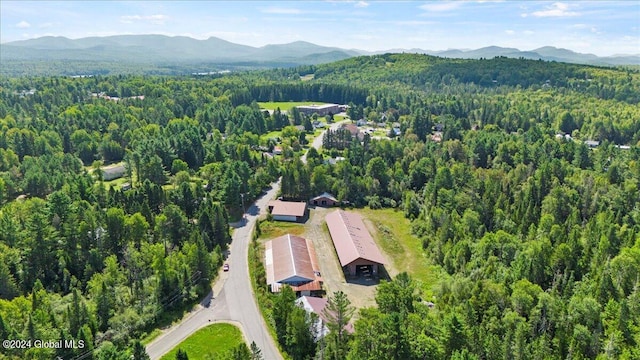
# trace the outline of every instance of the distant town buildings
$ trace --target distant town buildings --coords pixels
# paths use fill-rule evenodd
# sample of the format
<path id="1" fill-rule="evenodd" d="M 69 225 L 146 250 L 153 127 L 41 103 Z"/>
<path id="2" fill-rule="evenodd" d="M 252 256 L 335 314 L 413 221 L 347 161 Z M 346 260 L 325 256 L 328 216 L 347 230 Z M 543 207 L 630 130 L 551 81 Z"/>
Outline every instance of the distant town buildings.
<path id="1" fill-rule="evenodd" d="M 305 105 L 297 106 L 297 109 L 302 113 L 309 116 L 315 113 L 319 115 L 319 116 L 323 116 L 331 114 L 337 114 L 345 110 L 345 106 L 336 104 L 325 104 L 317 105 L 313 104 L 311 105 Z"/>

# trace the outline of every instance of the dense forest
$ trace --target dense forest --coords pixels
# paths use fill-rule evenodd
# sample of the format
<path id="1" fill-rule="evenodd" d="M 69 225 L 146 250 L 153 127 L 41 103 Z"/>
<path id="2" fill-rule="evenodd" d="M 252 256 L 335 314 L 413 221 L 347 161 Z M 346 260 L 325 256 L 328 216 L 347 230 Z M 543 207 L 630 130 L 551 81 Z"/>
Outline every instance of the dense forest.
<path id="1" fill-rule="evenodd" d="M 88 345 L 83 349 L 1 350 L 0 358 L 21 359 L 80 358 L 127 359 L 141 349 L 138 339 L 160 324 L 165 315 L 191 305 L 207 290 L 230 240 L 229 225 L 242 212 L 242 200 L 251 201 L 281 175 L 283 196 L 304 200 L 326 190 L 356 206 L 400 208 L 411 221 L 413 233 L 421 239 L 427 261 L 442 269 L 443 276 L 428 294 L 419 294 L 415 280 L 405 274 L 379 287 L 376 307 L 359 311 L 353 334 L 341 334 L 330 346 L 285 347 L 292 358 L 407 359 L 591 359 L 640 358 L 640 74 L 634 71 L 516 59 L 451 60 L 408 53 L 353 58 L 331 64 L 200 77 L 124 76 L 0 78 L 0 339 L 83 339 Z M 354 141 L 343 132 L 328 133 L 322 151 L 309 150 L 306 165 L 298 159 L 305 144 L 304 134 L 292 126 L 308 123 L 303 115 L 260 111 L 256 101 L 299 101 L 304 100 L 349 104 L 349 117 L 400 126 L 401 134 L 390 139 Z M 104 178 L 103 165 L 124 162 L 130 188 L 110 185 Z M 263 153 L 275 144 L 261 135 L 282 129 L 284 156 L 272 158 Z M 287 314 L 288 299 L 274 298 L 272 306 Z M 281 329 L 288 319 L 273 319 Z M 434 301 L 430 309 L 423 300 Z"/>

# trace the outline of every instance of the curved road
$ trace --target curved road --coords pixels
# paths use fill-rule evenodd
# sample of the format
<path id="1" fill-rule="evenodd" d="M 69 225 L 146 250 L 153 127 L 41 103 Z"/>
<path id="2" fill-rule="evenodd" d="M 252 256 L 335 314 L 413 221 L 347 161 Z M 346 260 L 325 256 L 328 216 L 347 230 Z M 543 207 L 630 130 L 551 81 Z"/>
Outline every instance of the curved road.
<path id="1" fill-rule="evenodd" d="M 160 336 L 146 346 L 146 350 L 152 360 L 158 359 L 200 328 L 216 322 L 228 322 L 236 325 L 241 329 L 248 344 L 254 341 L 261 350 L 264 360 L 278 360 L 283 358 L 269 332 L 257 305 L 251 284 L 248 267 L 248 249 L 251 239 L 252 230 L 259 216 L 266 213 L 268 202 L 275 197 L 280 188 L 280 181 L 274 183 L 269 191 L 248 208 L 245 221 L 235 226 L 230 247 L 230 255 L 226 262 L 230 264 L 230 272 L 221 272 L 213 286 L 212 291 L 195 310 L 190 313 L 177 324 L 168 329 Z M 323 132 L 315 138 L 311 145 L 318 150 L 322 145 Z M 330 126 L 332 130 L 337 129 L 341 123 L 335 123 Z M 306 152 L 301 159 L 306 163 Z"/>

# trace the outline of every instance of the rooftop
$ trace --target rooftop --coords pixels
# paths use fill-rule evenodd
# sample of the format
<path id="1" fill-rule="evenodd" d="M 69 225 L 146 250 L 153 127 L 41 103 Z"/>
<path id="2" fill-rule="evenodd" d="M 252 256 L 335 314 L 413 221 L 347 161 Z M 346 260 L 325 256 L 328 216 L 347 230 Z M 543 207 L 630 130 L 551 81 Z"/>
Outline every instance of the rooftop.
<path id="1" fill-rule="evenodd" d="M 305 216 L 306 209 L 307 205 L 306 202 L 293 202 L 277 200 L 269 201 L 269 207 L 273 207 L 271 211 L 272 215 L 297 216 L 301 217 Z"/>
<path id="2" fill-rule="evenodd" d="M 331 194 L 327 192 L 325 192 L 320 195 L 313 198 L 311 199 L 314 200 L 318 200 L 322 198 L 326 198 L 333 201 L 337 202 L 338 200 Z"/>
<path id="3" fill-rule="evenodd" d="M 310 105 L 305 105 L 297 106 L 297 108 L 302 109 L 323 109 L 330 108 L 338 106 L 337 104 L 312 104 Z"/>
<path id="4" fill-rule="evenodd" d="M 325 324 L 331 322 L 324 312 L 324 310 L 328 303 L 328 299 L 309 296 L 301 296 L 296 302 L 300 305 L 307 311 L 312 312 L 318 315 L 319 317 Z M 344 328 L 349 332 L 352 333 L 354 332 L 354 328 L 352 323 L 348 323 Z"/>
<path id="5" fill-rule="evenodd" d="M 321 280 L 315 249 L 310 241 L 302 237 L 286 234 L 265 243 L 265 259 L 267 282 L 268 284 L 285 283 L 294 286 L 301 286 L 308 283 L 319 281 L 321 286 Z"/>
<path id="6" fill-rule="evenodd" d="M 372 237 L 366 228 L 361 216 L 355 213 L 338 210 L 326 216 L 327 225 L 342 267 L 345 266 L 360 258 L 381 264 L 385 264 L 385 259 L 379 250 Z"/>

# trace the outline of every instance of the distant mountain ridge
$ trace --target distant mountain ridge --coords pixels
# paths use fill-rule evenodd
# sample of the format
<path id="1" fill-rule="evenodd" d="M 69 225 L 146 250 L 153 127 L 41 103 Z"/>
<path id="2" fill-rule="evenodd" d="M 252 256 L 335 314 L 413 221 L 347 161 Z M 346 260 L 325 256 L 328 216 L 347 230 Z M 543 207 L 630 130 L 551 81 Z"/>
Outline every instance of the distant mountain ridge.
<path id="1" fill-rule="evenodd" d="M 87 60 L 145 62 L 155 63 L 164 62 L 242 62 L 250 61 L 261 62 L 280 62 L 282 58 L 295 63 L 305 57 L 304 64 L 314 64 L 312 55 L 317 54 L 319 58 L 327 58 L 322 54 L 332 54 L 329 58 L 333 61 L 359 55 L 359 53 L 332 47 L 325 47 L 302 41 L 278 45 L 268 45 L 258 48 L 234 43 L 214 37 L 204 40 L 199 40 L 183 36 L 170 37 L 162 35 L 120 35 L 116 36 L 80 38 L 74 40 L 62 37 L 47 37 L 1 44 L 0 60 Z"/>
<path id="2" fill-rule="evenodd" d="M 393 49 L 393 52 L 403 52 L 418 53 L 449 58 L 479 59 L 482 58 L 493 58 L 497 56 L 502 56 L 512 58 L 522 58 L 526 59 L 552 61 L 591 65 L 640 65 L 640 54 L 634 55 L 618 55 L 606 57 L 600 57 L 593 54 L 587 54 L 579 53 L 566 49 L 547 46 L 527 51 L 523 51 L 515 48 L 507 48 L 495 46 L 491 46 L 469 50 L 451 49 L 440 51 L 417 49 L 403 50 L 405 49 Z M 379 54 L 385 51 L 371 53 Z"/>
<path id="3" fill-rule="evenodd" d="M 450 58 L 465 58 L 469 59 L 492 58 L 499 56 L 594 65 L 640 65 L 640 54 L 601 57 L 591 54 L 584 54 L 548 46 L 528 51 L 492 46 L 471 50 L 454 49 L 439 51 L 416 49 L 396 49 L 373 52 L 322 46 L 303 41 L 299 41 L 286 44 L 275 44 L 257 47 L 238 44 L 214 37 L 202 40 L 181 36 L 172 37 L 161 35 L 118 35 L 105 37 L 91 37 L 76 39 L 51 36 L 0 44 L 0 60 L 4 65 L 17 67 L 21 62 L 40 63 L 49 61 L 63 63 L 68 61 L 131 64 L 142 67 L 146 64 L 171 64 L 177 66 L 188 64 L 216 64 L 267 67 L 277 67 L 318 64 L 336 61 L 355 56 L 395 52 L 419 53 Z"/>

